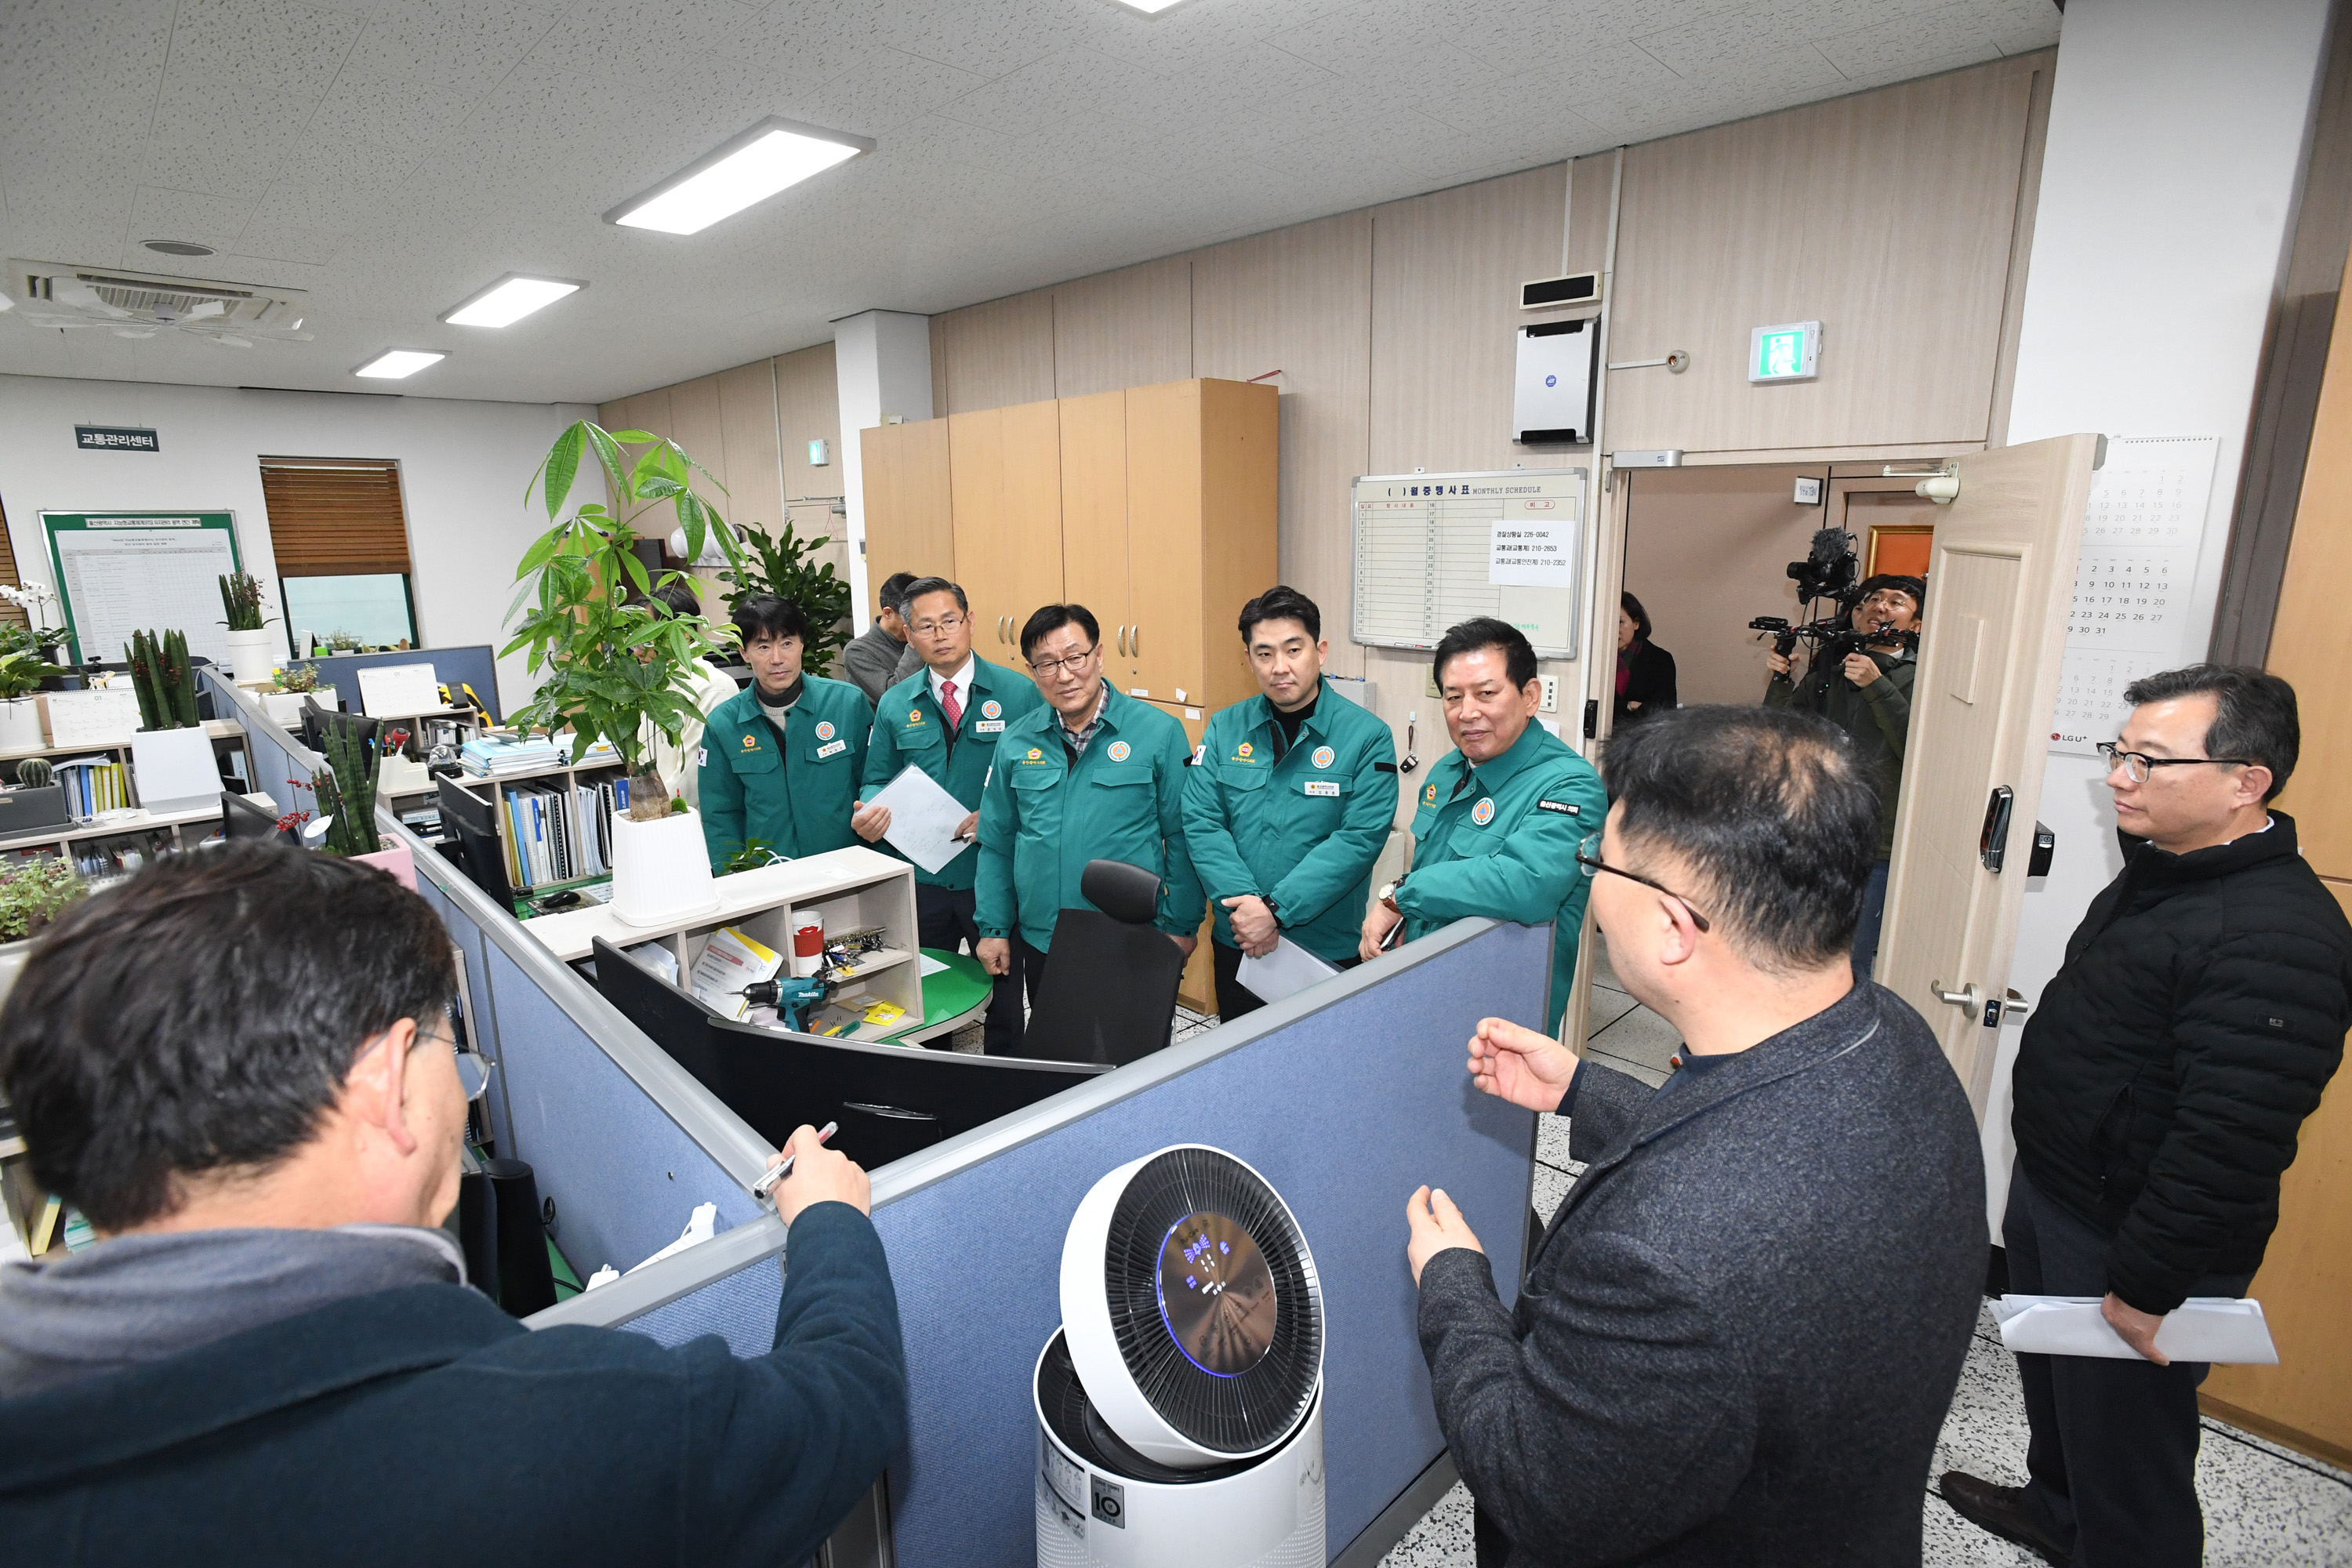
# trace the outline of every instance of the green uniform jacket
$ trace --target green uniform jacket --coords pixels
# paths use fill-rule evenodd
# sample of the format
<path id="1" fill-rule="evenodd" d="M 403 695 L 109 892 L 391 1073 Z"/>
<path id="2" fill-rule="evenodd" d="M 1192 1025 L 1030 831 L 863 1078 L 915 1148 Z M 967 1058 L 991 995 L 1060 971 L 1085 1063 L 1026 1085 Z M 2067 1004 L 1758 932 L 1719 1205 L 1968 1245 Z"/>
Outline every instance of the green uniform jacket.
<path id="1" fill-rule="evenodd" d="M 1329 962 L 1352 958 L 1358 950 L 1373 868 L 1397 811 L 1394 742 L 1386 724 L 1324 682 L 1313 713 L 1300 727 L 1297 742 L 1285 751 L 1269 700 L 1258 695 L 1216 713 L 1206 727 L 1202 749 L 1185 783 L 1185 839 L 1210 900 L 1217 942 L 1237 947 L 1223 900 L 1250 893 L 1273 900 L 1277 924 L 1290 940 Z"/>
<path id="2" fill-rule="evenodd" d="M 1071 763 L 1056 710 L 1045 703 L 1007 725 L 982 796 L 975 922 L 984 937 L 1021 936 L 1033 947 L 1045 952 L 1062 908 L 1095 908 L 1080 892 L 1081 875 L 1090 859 L 1108 858 L 1139 866 L 1162 878 L 1160 913 L 1154 924 L 1171 935 L 1193 936 L 1201 924 L 1203 895 L 1184 839 L 1181 796 L 1190 753 L 1181 723 L 1150 705 L 1111 689 L 1096 734 L 1076 763 Z"/>
<path id="3" fill-rule="evenodd" d="M 973 656 L 970 693 L 958 692 L 962 716 L 961 727 L 951 731 L 934 697 L 927 667 L 884 692 L 866 760 L 859 802 L 870 800 L 910 765 L 918 767 L 969 809 L 978 809 L 999 742 L 1008 725 L 1045 704 L 1033 680 Z M 935 875 L 916 868 L 917 882 L 959 890 L 974 887 L 978 852 L 974 849 L 959 854 Z M 898 852 L 886 842 L 872 847 L 895 856 Z"/>
<path id="4" fill-rule="evenodd" d="M 1878 679 L 1858 689 L 1844 677 L 1842 662 L 1819 668 L 1809 667 L 1802 690 L 1787 676 L 1775 674 L 1768 685 L 1764 705 L 1779 708 L 1794 707 L 1824 715 L 1848 732 L 1877 790 L 1882 805 L 1877 858 L 1891 858 L 1916 661 L 1915 654 L 1864 649 L 1882 671 Z"/>
<path id="5" fill-rule="evenodd" d="M 1405 940 L 1413 940 L 1458 918 L 1482 916 L 1531 925 L 1550 921 L 1555 928 L 1546 1027 L 1557 1033 L 1571 986 L 1590 882 L 1573 858 L 1581 839 L 1601 833 L 1607 808 L 1605 790 L 1594 767 L 1557 737 L 1534 721 L 1507 752 L 1474 768 L 1457 750 L 1437 763 L 1415 800 L 1413 868 L 1397 888 L 1394 900 L 1406 917 Z"/>
<path id="6" fill-rule="evenodd" d="M 862 691 L 848 683 L 810 675 L 781 735 L 758 705 L 756 684 L 720 704 L 708 718 L 698 776 L 706 843 L 714 870 L 721 870 L 732 856 L 754 840 L 791 859 L 858 844 L 849 826 L 874 715 Z"/>

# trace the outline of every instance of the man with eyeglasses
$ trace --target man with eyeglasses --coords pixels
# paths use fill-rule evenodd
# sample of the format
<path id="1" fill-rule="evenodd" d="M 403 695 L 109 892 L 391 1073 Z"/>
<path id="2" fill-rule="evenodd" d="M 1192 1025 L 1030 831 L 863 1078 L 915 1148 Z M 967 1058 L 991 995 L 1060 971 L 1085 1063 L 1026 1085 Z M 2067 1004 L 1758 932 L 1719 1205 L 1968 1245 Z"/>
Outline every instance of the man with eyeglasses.
<path id="1" fill-rule="evenodd" d="M 1859 1568 L 1920 1563 L 1927 1473 L 1976 1324 L 1985 1256 L 1980 1139 L 1967 1099 L 1927 1023 L 1897 996 L 1854 976 L 1846 955 L 1867 879 L 1880 800 L 1850 738 L 1821 717 L 1753 706 L 1668 710 L 1612 736 L 1601 760 L 1612 804 L 1602 831 L 1575 852 L 1619 982 L 1680 1032 L 1684 1066 L 1656 1090 L 1512 1021 L 1485 1018 L 1469 1043 L 1467 1068 L 1478 1090 L 1570 1119 L 1571 1156 L 1586 1165 L 1531 1251 L 1514 1306 L 1504 1306 L 1477 1239 L 1444 1193 L 1423 1186 L 1408 1200 L 1408 1260 L 1420 1289 L 1419 1334 L 1447 1448 L 1476 1501 L 1480 1568 L 1557 1562 Z"/>
<path id="2" fill-rule="evenodd" d="M 2018 1355 L 2030 1433 L 2024 1488 L 2001 1487 L 1959 1470 L 1942 1477 L 1942 1496 L 1965 1518 L 2060 1562 L 2166 1568 L 2200 1562 L 2204 1532 L 2193 1479 L 2201 1430 L 2196 1395 L 2208 1366 L 2171 1361 L 2157 1342 L 2166 1316 L 2189 1297 L 2242 1297 L 2278 1221 L 2280 1177 L 2296 1156 L 2298 1132 L 2337 1067 L 2352 1014 L 2352 924 L 2298 850 L 2294 821 L 2271 806 L 2298 761 L 2299 721 L 2294 689 L 2262 671 L 2206 664 L 2150 675 L 2125 690 L 2134 708 L 2118 740 L 2102 746 L 2125 855 L 2122 871 L 2093 902 L 2025 1026 L 2012 1080 L 2015 1160 L 2002 1229 L 2011 1286 L 2017 1292 L 2094 1298 L 2134 1359 Z"/>
<path id="3" fill-rule="evenodd" d="M 974 655 L 968 600 L 961 587 L 940 577 L 916 578 L 903 590 L 907 631 L 926 668 L 889 689 L 882 698 L 866 758 L 859 806 L 850 824 L 860 837 L 879 847 L 891 824 L 889 809 L 868 803 L 908 767 L 919 768 L 970 810 L 956 836 L 967 844 L 976 840 L 982 792 L 1007 727 L 1043 706 L 1034 682 Z M 916 867 L 918 921 L 920 945 L 953 952 L 967 940 L 976 951 L 982 938 L 975 919 L 978 854 L 964 850 L 934 873 Z M 1024 1033 L 1020 983 L 1000 974 L 993 988 L 983 1031 L 984 1050 L 990 1055 L 1013 1055 Z"/>
<path id="4" fill-rule="evenodd" d="M 1196 944 L 1205 899 L 1183 835 L 1182 795 L 1191 751 L 1181 723 L 1165 711 L 1118 690 L 1103 678 L 1098 622 L 1084 605 L 1050 605 L 1034 612 L 1022 627 L 1021 647 L 1043 703 L 1006 727 L 982 795 L 976 890 L 977 956 L 992 975 L 1022 977 L 1034 1005 L 1047 962 L 1054 928 L 1062 908 L 1094 909 L 1080 889 L 1087 862 L 1100 858 L 1137 866 L 1160 878 L 1160 912 L 1154 923 L 1189 958 Z"/>
<path id="5" fill-rule="evenodd" d="M 487 1064 L 453 1051 L 446 1010 L 457 984 L 449 933 L 425 901 L 372 867 L 249 841 L 166 858 L 64 914 L 28 961 L 0 1014 L 0 1084 L 20 1117 L 34 1178 L 87 1215 L 100 1238 L 85 1250 L 0 1265 L 0 1531 L 16 1562 L 411 1564 L 804 1562 L 880 1472 L 905 1433 L 905 1374 L 894 1297 L 862 1170 L 800 1128 L 774 1203 L 793 1232 L 772 1351 L 740 1360 L 715 1336 L 670 1349 L 642 1334 L 575 1326 L 532 1333 L 466 1283 L 461 1250 L 442 1226 L 457 1199 L 468 1094 L 479 1091 Z"/>

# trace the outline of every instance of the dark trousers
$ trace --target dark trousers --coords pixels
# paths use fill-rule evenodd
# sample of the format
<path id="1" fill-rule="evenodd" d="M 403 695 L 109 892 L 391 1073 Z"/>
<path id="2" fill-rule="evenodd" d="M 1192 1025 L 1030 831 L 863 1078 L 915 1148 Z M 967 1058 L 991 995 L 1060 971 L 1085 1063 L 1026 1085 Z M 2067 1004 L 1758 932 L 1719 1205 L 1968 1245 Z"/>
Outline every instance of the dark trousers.
<path id="1" fill-rule="evenodd" d="M 2196 1392 L 2210 1364 L 2021 1354 L 2017 1359 L 2030 1428 L 2026 1502 L 2058 1539 L 2074 1541 L 2074 1568 L 2194 1568 L 2203 1558 L 2203 1529 L 2193 1474 L 2201 1435 Z M 2013 1169 L 2003 1227 L 2011 1289 L 2018 1293 L 2104 1297 L 2107 1237 L 2033 1190 L 2020 1163 Z M 2200 1279 L 2190 1296 L 2242 1296 L 2251 1275 Z"/>
<path id="2" fill-rule="evenodd" d="M 1856 984 L 1870 981 L 1883 921 L 1890 868 L 1889 860 L 1881 859 L 1874 862 L 1866 883 L 1865 894 L 1855 931 L 1851 952 L 1851 964 Z"/>
<path id="3" fill-rule="evenodd" d="M 1034 1009 L 1040 994 L 1048 952 L 1033 946 L 1016 932 L 1012 938 L 1013 966 L 1011 973 L 997 982 L 1000 995 L 1007 989 L 1013 989 L 1017 996 L 1024 987 L 1028 1007 Z M 1017 1004 L 1013 1012 L 1013 1031 L 1012 1050 L 1001 1052 L 992 1044 L 987 1050 L 990 1055 L 1020 1055 L 1025 1032 L 1025 1013 Z"/>
<path id="4" fill-rule="evenodd" d="M 967 941 L 975 952 L 981 937 L 975 923 L 975 893 L 971 889 L 951 889 L 918 882 L 917 889 L 919 939 L 921 945 L 953 953 Z M 1017 1055 L 1021 1040 L 1024 1020 L 1019 980 L 1010 975 L 996 979 L 983 1024 L 983 1048 L 988 1055 Z"/>
<path id="5" fill-rule="evenodd" d="M 1228 1022 L 1265 1005 L 1264 1000 L 1238 983 L 1237 971 L 1244 955 L 1239 950 L 1212 937 L 1213 963 L 1219 1022 Z M 1353 954 L 1334 962 L 1337 968 L 1344 970 L 1357 966 L 1362 960 Z"/>

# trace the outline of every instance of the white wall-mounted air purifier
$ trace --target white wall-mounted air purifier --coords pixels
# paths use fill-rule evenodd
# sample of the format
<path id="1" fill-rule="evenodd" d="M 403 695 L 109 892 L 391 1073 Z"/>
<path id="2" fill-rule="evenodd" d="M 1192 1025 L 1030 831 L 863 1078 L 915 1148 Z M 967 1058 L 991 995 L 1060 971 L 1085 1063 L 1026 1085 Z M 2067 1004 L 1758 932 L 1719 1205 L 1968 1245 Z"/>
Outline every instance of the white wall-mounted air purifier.
<path id="1" fill-rule="evenodd" d="M 1517 330 L 1512 440 L 1523 444 L 1589 444 L 1592 439 L 1591 413 L 1595 389 L 1600 319 L 1595 317 L 1532 324 Z"/>

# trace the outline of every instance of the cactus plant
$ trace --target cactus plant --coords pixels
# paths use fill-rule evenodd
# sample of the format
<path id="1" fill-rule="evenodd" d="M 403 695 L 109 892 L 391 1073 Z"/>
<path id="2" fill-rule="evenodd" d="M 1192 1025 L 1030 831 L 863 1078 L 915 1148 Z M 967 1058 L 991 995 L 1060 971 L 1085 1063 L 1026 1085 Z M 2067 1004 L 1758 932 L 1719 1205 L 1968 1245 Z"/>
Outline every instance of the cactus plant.
<path id="1" fill-rule="evenodd" d="M 177 630 L 159 634 L 135 631 L 126 654 L 141 711 L 143 731 L 196 727 L 200 724 L 194 671 L 184 634 Z"/>
<path id="2" fill-rule="evenodd" d="M 312 786 L 321 815 L 332 816 L 324 847 L 331 853 L 348 856 L 373 853 L 381 847 L 374 821 L 381 753 L 377 721 L 361 715 L 336 713 L 324 716 L 322 744 L 330 771 L 315 775 Z"/>
<path id="3" fill-rule="evenodd" d="M 261 630 L 265 625 L 261 607 L 262 589 L 259 580 L 251 574 L 239 572 L 219 576 L 219 586 L 226 618 L 226 626 L 231 630 Z"/>
<path id="4" fill-rule="evenodd" d="M 53 782 L 54 772 L 51 763 L 44 758 L 33 757 L 21 760 L 16 764 L 15 774 L 17 784 L 24 787 L 37 788 L 46 786 Z"/>

